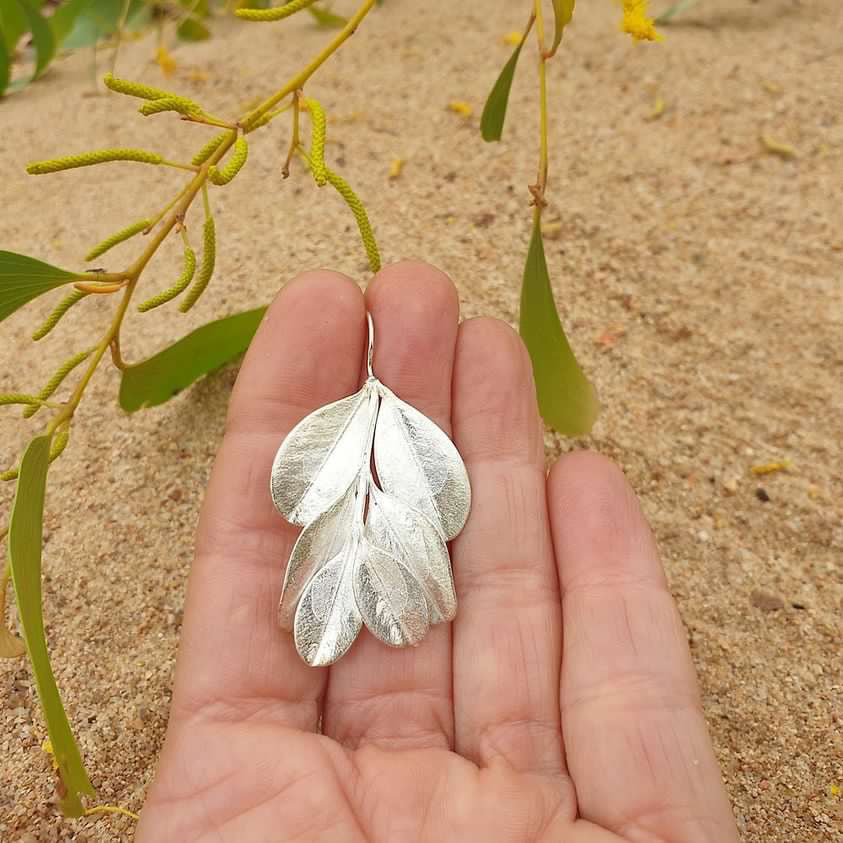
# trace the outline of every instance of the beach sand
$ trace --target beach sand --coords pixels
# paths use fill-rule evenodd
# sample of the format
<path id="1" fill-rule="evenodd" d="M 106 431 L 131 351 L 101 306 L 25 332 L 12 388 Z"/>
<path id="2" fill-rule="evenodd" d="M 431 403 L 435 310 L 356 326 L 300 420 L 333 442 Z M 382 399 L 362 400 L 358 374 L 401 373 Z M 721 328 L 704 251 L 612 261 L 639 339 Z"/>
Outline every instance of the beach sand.
<path id="1" fill-rule="evenodd" d="M 549 456 L 570 448 L 593 447 L 621 463 L 653 524 L 698 667 L 706 714 L 742 835 L 747 842 L 782 843 L 842 840 L 841 643 L 843 291 L 843 216 L 840 211 L 843 164 L 843 12 L 839 0 L 701 0 L 656 44 L 636 45 L 618 32 L 618 8 L 610 2 L 582 2 L 550 71 L 550 163 L 546 249 L 557 301 L 571 341 L 605 407 L 590 437 L 575 441 L 547 437 Z M 117 406 L 118 372 L 103 365 L 79 409 L 68 449 L 50 473 L 45 525 L 44 580 L 47 629 L 55 673 L 100 803 L 140 810 L 164 733 L 194 527 L 214 453 L 220 442 L 233 366 L 196 384 L 165 405 L 127 417 Z M 388 0 L 306 87 L 330 114 L 328 157 L 367 204 L 386 261 L 418 257 L 447 270 L 459 288 L 464 316 L 495 315 L 515 325 L 530 222 L 529 193 L 537 162 L 537 92 L 534 62 L 525 53 L 516 79 L 502 144 L 486 145 L 478 133 L 483 100 L 511 49 L 501 39 L 524 25 L 524 3 Z M 0 246 L 75 269 L 92 244 L 167 201 L 184 176 L 176 171 L 125 163 L 34 178 L 25 174 L 27 161 L 109 146 L 140 146 L 188 159 L 211 130 L 164 115 L 143 119 L 130 98 L 93 92 L 89 54 L 58 59 L 44 80 L 1 102 Z M 254 136 L 248 166 L 227 189 L 213 191 L 220 247 L 213 286 L 187 317 L 173 307 L 128 317 L 122 346 L 126 358 L 137 362 L 210 318 L 267 303 L 281 285 L 302 270 L 328 265 L 366 282 L 366 265 L 350 213 L 334 193 L 317 190 L 299 165 L 286 182 L 279 177 L 290 128 L 285 118 Z M 265 27 L 216 19 L 213 40 L 174 49 L 176 75 L 166 80 L 154 60 L 154 36 L 122 45 L 117 74 L 185 92 L 216 113 L 233 116 L 292 77 L 332 36 L 299 17 Z M 0 841 L 129 841 L 134 822 L 118 815 L 64 821 L 55 810 L 55 778 L 41 745 L 45 732 L 26 662 L 0 662 Z M 46 295 L 3 323 L 0 390 L 36 390 L 56 365 L 104 329 L 115 301 L 83 302 L 37 347 L 27 338 L 56 302 Z M 0 460 L 12 465 L 37 424 L 3 411 Z M 154 261 L 144 282 L 150 292 L 168 286 L 178 273 L 179 251 L 174 241 Z M 114 269 L 138 252 L 132 240 L 98 262 Z M 792 147 L 790 158 L 763 146 L 762 139 Z M 453 100 L 474 106 L 468 118 L 447 108 Z M 752 470 L 771 462 L 789 466 L 766 475 Z M 12 497 L 11 483 L 0 490 L 4 513 Z M 389 178 L 394 160 L 405 161 L 399 178 Z"/>

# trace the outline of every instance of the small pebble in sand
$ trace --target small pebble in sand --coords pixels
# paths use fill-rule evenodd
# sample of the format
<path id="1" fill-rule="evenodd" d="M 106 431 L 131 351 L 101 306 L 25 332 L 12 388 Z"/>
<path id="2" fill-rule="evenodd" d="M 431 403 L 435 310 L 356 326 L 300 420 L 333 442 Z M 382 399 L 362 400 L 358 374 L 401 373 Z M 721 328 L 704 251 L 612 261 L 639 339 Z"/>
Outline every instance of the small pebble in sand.
<path id="1" fill-rule="evenodd" d="M 760 609 L 765 612 L 777 611 L 784 608 L 784 602 L 780 597 L 758 589 L 751 591 L 750 598 L 750 603 L 755 607 Z"/>

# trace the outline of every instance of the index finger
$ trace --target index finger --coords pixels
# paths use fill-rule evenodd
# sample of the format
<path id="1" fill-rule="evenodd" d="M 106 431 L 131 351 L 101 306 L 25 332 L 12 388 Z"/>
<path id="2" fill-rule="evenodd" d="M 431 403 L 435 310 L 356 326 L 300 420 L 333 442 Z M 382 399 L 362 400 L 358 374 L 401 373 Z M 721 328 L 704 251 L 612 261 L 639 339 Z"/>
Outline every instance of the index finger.
<path id="1" fill-rule="evenodd" d="M 287 432 L 310 411 L 357 390 L 365 339 L 365 311 L 362 294 L 351 279 L 334 272 L 320 271 L 301 275 L 280 292 L 268 311 L 246 355 L 232 394 L 224 439 L 216 458 L 198 526 L 195 559 L 191 570 L 175 683 L 171 720 L 202 713 L 225 716 L 234 708 L 245 718 L 244 706 L 271 707 L 273 721 L 299 728 L 316 729 L 326 671 L 306 666 L 297 654 L 291 636 L 278 626 L 277 609 L 284 569 L 298 531 L 276 512 L 269 491 L 269 476 L 274 455 Z"/>

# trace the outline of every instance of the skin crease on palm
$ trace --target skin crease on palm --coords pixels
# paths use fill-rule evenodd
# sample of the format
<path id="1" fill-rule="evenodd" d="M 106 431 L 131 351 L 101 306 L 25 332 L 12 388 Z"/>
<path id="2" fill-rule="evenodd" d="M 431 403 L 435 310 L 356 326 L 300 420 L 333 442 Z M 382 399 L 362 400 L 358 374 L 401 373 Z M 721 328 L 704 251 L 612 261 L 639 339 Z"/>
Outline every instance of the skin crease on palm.
<path id="1" fill-rule="evenodd" d="M 738 838 L 704 720 L 684 631 L 640 507 L 619 469 L 600 455 L 579 451 L 563 457 L 547 474 L 529 361 L 521 341 L 505 323 L 484 318 L 459 322 L 458 296 L 451 280 L 427 264 L 404 262 L 383 269 L 362 294 L 350 278 L 328 271 L 306 273 L 284 287 L 270 309 L 243 362 L 200 518 L 166 741 L 136 832 L 139 843 L 309 841 L 399 843 L 410 841 L 734 843 Z M 306 667 L 275 618 L 284 567 L 297 533 L 274 509 L 268 492 L 271 461 L 285 434 L 308 412 L 358 389 L 366 340 L 366 307 L 376 325 L 375 373 L 402 398 L 420 409 L 452 436 L 470 472 L 472 515 L 451 548 L 459 609 L 454 623 L 436 625 L 417 648 L 391 650 L 364 630 L 347 655 L 329 669 Z"/>

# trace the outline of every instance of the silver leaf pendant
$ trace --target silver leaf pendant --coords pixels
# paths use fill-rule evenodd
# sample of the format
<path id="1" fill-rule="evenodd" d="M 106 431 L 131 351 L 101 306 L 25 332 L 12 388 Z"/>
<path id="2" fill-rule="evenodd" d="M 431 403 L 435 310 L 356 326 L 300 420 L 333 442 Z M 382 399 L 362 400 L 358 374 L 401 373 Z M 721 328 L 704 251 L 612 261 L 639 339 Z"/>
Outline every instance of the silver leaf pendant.
<path id="1" fill-rule="evenodd" d="M 273 461 L 270 486 L 274 505 L 289 522 L 304 527 L 293 548 L 285 574 L 279 610 L 280 625 L 293 633 L 297 650 L 305 662 L 315 667 L 332 664 L 348 650 L 364 624 L 379 640 L 395 648 L 418 645 L 432 624 L 453 620 L 456 610 L 456 598 L 447 543 L 461 531 L 469 514 L 471 494 L 467 472 L 458 451 L 445 432 L 415 408 L 400 399 L 372 374 L 374 329 L 369 315 L 368 378 L 357 393 L 321 407 L 301 420 L 284 439 Z"/>

